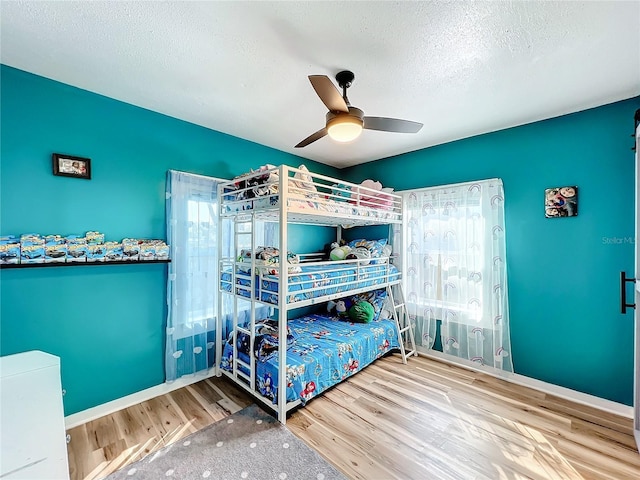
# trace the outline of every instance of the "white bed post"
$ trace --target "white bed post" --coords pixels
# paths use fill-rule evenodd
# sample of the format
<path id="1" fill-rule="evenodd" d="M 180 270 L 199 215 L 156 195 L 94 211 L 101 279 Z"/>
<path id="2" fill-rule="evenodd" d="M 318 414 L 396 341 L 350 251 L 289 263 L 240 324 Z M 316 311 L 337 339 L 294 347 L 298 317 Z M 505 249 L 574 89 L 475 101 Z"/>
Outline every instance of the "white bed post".
<path id="1" fill-rule="evenodd" d="M 251 241 L 250 245 L 251 257 L 251 279 L 250 286 L 251 290 L 250 315 L 250 323 L 249 327 L 250 335 L 249 360 L 250 366 L 250 386 L 255 392 L 256 384 L 256 365 L 254 347 L 256 330 L 255 326 L 256 322 L 256 300 L 260 300 L 260 297 L 255 298 L 256 268 L 256 256 L 255 252 L 257 247 L 256 242 L 256 217 L 255 212 L 251 212 L 251 236 L 250 234 Z"/>
<path id="2" fill-rule="evenodd" d="M 220 366 L 223 346 L 222 339 L 222 327 L 223 323 L 222 318 L 222 302 L 223 294 L 221 291 L 221 285 L 220 281 L 222 269 L 222 258 L 223 252 L 222 241 L 223 235 L 222 228 L 223 224 L 222 209 L 222 189 L 218 183 L 217 194 L 218 207 L 217 244 L 218 262 L 216 273 L 216 279 L 218 279 L 217 306 L 215 351 L 215 360 L 214 369 L 216 377 L 221 375 Z"/>
<path id="3" fill-rule="evenodd" d="M 288 246 L 287 238 L 288 232 L 288 218 L 287 214 L 289 175 L 289 170 L 286 165 L 282 165 L 279 174 L 279 221 L 280 281 L 278 299 L 279 321 L 278 326 L 279 336 L 278 359 L 279 364 L 278 375 L 278 419 L 282 424 L 286 424 L 287 400 L 287 366 L 286 361 L 287 339 L 287 309 L 288 287 L 288 262 L 287 258 Z"/>

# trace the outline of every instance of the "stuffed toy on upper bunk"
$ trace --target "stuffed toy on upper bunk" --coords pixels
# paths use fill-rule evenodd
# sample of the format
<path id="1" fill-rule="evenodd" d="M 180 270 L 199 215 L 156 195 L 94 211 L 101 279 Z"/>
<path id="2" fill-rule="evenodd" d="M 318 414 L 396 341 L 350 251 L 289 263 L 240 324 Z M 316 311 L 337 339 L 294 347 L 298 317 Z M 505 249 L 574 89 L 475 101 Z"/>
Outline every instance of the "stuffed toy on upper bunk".
<path id="1" fill-rule="evenodd" d="M 354 248 L 348 245 L 341 245 L 337 242 L 333 242 L 331 245 L 331 249 L 329 255 L 330 260 L 334 261 L 349 260 L 354 259 L 361 260 L 358 264 L 365 265 L 369 264 L 372 256 L 370 251 L 365 247 L 358 247 Z"/>

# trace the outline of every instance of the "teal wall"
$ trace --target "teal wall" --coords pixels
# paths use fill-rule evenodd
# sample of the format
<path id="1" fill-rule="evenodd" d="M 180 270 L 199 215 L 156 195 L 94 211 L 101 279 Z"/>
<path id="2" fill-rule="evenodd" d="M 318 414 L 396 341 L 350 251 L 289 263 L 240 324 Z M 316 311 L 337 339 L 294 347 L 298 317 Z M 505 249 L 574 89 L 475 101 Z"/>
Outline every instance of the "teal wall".
<path id="1" fill-rule="evenodd" d="M 512 353 L 516 373 L 626 404 L 632 405 L 633 371 L 633 314 L 621 315 L 619 309 L 619 272 L 633 272 L 634 194 L 633 114 L 640 106 L 639 97 L 578 113 L 475 137 L 353 167 L 345 171 L 346 180 L 359 182 L 366 178 L 385 179 L 384 184 L 400 190 L 498 177 L 504 182 Z M 579 215 L 573 218 L 545 219 L 543 207 L 544 188 L 576 184 L 579 188 Z"/>
<path id="2" fill-rule="evenodd" d="M 0 235 L 35 233 L 81 234 L 88 230 L 100 230 L 112 241 L 126 237 L 165 238 L 165 174 L 169 168 L 226 178 L 230 178 L 265 163 L 297 165 L 303 162 L 314 172 L 335 176 L 338 170 L 288 154 L 11 68 L 3 65 L 0 71 L 1 131 L 0 162 Z M 163 383 L 166 265 L 112 266 L 1 270 L 0 275 L 0 354 L 6 355 L 38 348 L 61 357 L 63 386 L 68 391 L 64 401 L 66 415 Z M 92 158 L 92 181 L 53 176 L 51 156 L 54 152 Z M 304 236 L 294 229 L 295 247 L 304 250 L 321 250 L 325 234 Z"/>
<path id="3" fill-rule="evenodd" d="M 312 171 L 359 181 L 365 178 L 384 179 L 387 185 L 405 189 L 501 176 L 505 184 L 513 358 L 517 373 L 631 405 L 633 354 L 633 319 L 619 313 L 618 275 L 621 270 L 633 271 L 633 244 L 607 240 L 633 237 L 633 158 L 632 147 L 633 113 L 640 105 L 639 98 L 541 122 L 455 142 L 340 171 L 278 151 L 4 66 L 0 68 L 0 235 L 30 232 L 71 234 L 97 229 L 115 241 L 127 236 L 164 238 L 164 187 L 167 168 L 229 178 L 265 163 L 295 165 L 304 162 Z M 114 266 L 0 270 L 0 355 L 37 349 L 61 356 L 66 411 L 68 415 L 163 382 L 166 266 L 160 265 Z M 544 188 L 574 183 L 580 187 L 580 214 L 577 218 L 545 220 L 542 206 Z M 53 151 L 92 158 L 92 181 L 52 176 L 51 155 Z M 304 226 L 291 229 L 290 248 L 295 251 L 316 251 L 333 238 L 333 232 L 318 229 L 310 235 Z"/>

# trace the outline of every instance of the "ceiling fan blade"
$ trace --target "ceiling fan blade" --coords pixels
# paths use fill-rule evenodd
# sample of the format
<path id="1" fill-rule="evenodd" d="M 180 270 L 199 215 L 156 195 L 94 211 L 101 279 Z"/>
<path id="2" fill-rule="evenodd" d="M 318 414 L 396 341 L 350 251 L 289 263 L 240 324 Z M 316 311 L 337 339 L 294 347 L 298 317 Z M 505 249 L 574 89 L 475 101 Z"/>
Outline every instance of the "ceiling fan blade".
<path id="1" fill-rule="evenodd" d="M 309 79 L 314 89 L 322 101 L 330 111 L 336 111 L 348 113 L 348 106 L 340 93 L 331 80 L 326 75 L 309 75 Z"/>
<path id="2" fill-rule="evenodd" d="M 423 124 L 421 123 L 405 120 L 381 117 L 372 117 L 364 116 L 364 129 L 377 130 L 382 131 L 402 133 L 417 133 L 422 128 Z"/>
<path id="3" fill-rule="evenodd" d="M 301 148 L 306 146 L 314 142 L 327 135 L 328 132 L 326 128 L 322 128 L 322 129 L 314 133 L 296 145 L 295 146 L 294 148 Z"/>

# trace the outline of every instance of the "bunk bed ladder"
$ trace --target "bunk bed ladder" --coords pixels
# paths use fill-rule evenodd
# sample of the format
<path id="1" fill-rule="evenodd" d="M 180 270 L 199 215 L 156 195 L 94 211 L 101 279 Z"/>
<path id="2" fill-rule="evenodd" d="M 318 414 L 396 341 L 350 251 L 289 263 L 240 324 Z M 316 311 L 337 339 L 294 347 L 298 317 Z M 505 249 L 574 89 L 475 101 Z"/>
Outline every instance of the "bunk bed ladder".
<path id="1" fill-rule="evenodd" d="M 233 337 L 234 346 L 233 359 L 233 373 L 235 378 L 241 378 L 247 384 L 248 388 L 255 392 L 255 380 L 256 362 L 254 350 L 255 336 L 255 302 L 251 302 L 250 319 L 250 323 L 245 327 L 238 325 L 238 296 L 234 295 L 234 301 Z M 255 215 L 251 214 L 247 219 L 236 219 L 233 224 L 235 259 L 241 250 L 242 245 L 249 247 L 251 252 L 255 252 L 255 236 L 256 222 Z M 243 334 L 249 337 L 249 363 L 240 360 L 237 349 L 237 339 L 239 334 Z M 249 286 L 252 296 L 255 291 L 255 256 L 252 255 L 251 266 L 251 278 Z M 249 245 L 240 239 L 244 237 L 250 237 Z M 249 372 L 248 375 L 243 372 L 243 369 Z"/>
<path id="2" fill-rule="evenodd" d="M 387 293 L 391 303 L 393 305 L 392 314 L 396 324 L 396 328 L 403 364 L 407 364 L 407 358 L 413 355 L 417 355 L 413 329 L 407 311 L 402 286 L 398 284 L 395 286 L 397 295 L 395 299 L 393 291 L 394 287 L 391 285 L 387 286 Z M 409 349 L 407 352 L 407 345 Z"/>

